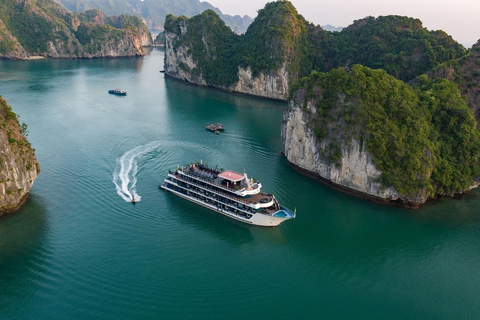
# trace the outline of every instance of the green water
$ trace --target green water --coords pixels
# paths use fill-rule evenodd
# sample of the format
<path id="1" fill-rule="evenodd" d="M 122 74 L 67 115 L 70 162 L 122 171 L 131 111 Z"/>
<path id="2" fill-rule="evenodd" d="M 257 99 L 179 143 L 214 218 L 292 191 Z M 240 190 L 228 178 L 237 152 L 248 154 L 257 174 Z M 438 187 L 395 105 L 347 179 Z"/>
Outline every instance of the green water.
<path id="1" fill-rule="evenodd" d="M 154 50 L 144 58 L 102 60 L 68 60 L 20 62 L 0 61 L 0 92 L 29 126 L 29 139 L 36 149 L 42 171 L 23 210 L 0 218 L 0 319 L 82 319 L 89 318 L 122 319 L 478 319 L 480 315 L 480 194 L 477 190 L 459 199 L 443 199 L 415 211 L 386 207 L 339 193 L 292 170 L 281 155 L 280 126 L 284 105 L 192 86 L 163 77 L 163 51 Z M 273 191 L 282 205 L 297 209 L 297 218 L 272 229 L 244 225 L 158 189 L 168 170 L 201 159 L 208 164 L 246 172 L 262 182 L 265 191 Z M 117 192 L 113 181 L 115 173 L 121 173 L 121 156 L 125 164 L 132 158 L 131 180 L 137 162 L 136 191 L 142 200 L 135 205 L 125 202 Z M 227 130 L 218 136 L 204 129 L 206 122 L 222 122 Z M 128 97 L 118 97 L 106 94 L 111 87 L 128 90 Z"/>

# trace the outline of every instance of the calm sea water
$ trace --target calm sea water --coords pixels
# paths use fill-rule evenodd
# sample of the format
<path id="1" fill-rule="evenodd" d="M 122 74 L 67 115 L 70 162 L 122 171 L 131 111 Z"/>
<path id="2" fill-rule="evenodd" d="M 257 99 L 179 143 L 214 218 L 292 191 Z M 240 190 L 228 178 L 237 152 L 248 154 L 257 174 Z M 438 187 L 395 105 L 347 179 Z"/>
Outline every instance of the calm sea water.
<path id="1" fill-rule="evenodd" d="M 17 62 L 0 61 L 0 92 L 29 126 L 29 139 L 36 149 L 42 172 L 31 190 L 31 197 L 20 212 L 0 218 L 0 319 L 82 319 L 86 318 L 127 319 L 478 319 L 480 315 L 480 193 L 475 191 L 460 199 L 443 199 L 415 211 L 386 207 L 339 193 L 292 170 L 281 155 L 280 123 L 285 105 L 192 86 L 163 77 L 163 51 L 155 50 L 143 58 L 100 60 L 64 60 Z M 273 191 L 283 205 L 297 209 L 297 218 L 276 228 L 262 228 L 241 224 L 158 189 L 168 170 L 201 159 L 206 163 L 248 173 L 261 181 L 266 191 Z M 135 205 L 126 202 L 117 192 L 114 180 L 121 189 L 134 183 L 141 201 Z M 228 129 L 218 136 L 204 129 L 205 122 L 222 122 Z M 128 97 L 109 96 L 106 90 L 119 87 L 128 91 Z"/>

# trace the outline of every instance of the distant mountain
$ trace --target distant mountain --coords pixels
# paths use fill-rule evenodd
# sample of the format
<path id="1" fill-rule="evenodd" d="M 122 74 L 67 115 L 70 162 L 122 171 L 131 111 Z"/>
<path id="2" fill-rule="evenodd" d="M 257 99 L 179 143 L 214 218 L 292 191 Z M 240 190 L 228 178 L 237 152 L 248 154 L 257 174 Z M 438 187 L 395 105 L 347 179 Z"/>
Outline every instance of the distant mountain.
<path id="1" fill-rule="evenodd" d="M 344 28 L 342 27 L 338 27 L 328 24 L 327 25 L 323 25 L 321 26 L 324 30 L 332 32 L 341 32 Z"/>
<path id="2" fill-rule="evenodd" d="M 99 9 L 108 15 L 130 14 L 138 16 L 144 19 L 150 29 L 163 29 L 165 18 L 168 14 L 172 14 L 176 16 L 183 16 L 191 17 L 209 9 L 215 11 L 228 26 L 236 33 L 244 33 L 253 20 L 252 18 L 246 15 L 242 17 L 238 15 L 232 16 L 224 14 L 217 8 L 206 2 L 202 2 L 198 0 L 55 0 L 69 10 L 73 11 L 82 12 L 91 9 Z"/>

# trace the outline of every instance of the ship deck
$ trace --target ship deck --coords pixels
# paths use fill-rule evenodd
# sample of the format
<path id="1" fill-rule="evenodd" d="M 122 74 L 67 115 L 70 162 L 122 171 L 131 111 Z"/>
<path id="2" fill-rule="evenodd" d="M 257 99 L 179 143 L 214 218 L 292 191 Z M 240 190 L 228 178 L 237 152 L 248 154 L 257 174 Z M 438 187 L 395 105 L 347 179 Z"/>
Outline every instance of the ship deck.
<path id="1" fill-rule="evenodd" d="M 189 165 L 183 168 L 183 173 L 187 175 L 206 182 L 213 183 L 232 192 L 236 192 L 238 190 L 231 187 L 232 183 L 228 183 L 225 179 L 218 178 L 221 172 L 217 170 L 204 165 L 199 165 L 197 164 L 193 166 Z M 274 200 L 273 196 L 264 192 L 262 192 L 243 198 L 238 197 L 239 201 L 240 199 L 250 204 L 266 203 L 270 202 Z M 279 206 L 276 200 L 271 207 L 263 208 L 264 212 L 262 213 L 272 214 L 279 210 Z M 240 183 L 238 186 L 241 188 L 245 187 L 244 183 Z M 235 198 L 235 196 L 231 196 L 229 197 Z"/>
<path id="2" fill-rule="evenodd" d="M 237 191 L 237 189 L 231 187 L 233 183 L 227 183 L 227 181 L 219 178 L 220 171 L 203 165 L 194 165 L 196 166 L 191 166 L 184 168 L 183 172 L 188 175 L 205 180 L 208 182 L 216 184 L 221 187 L 230 190 L 233 192 Z M 242 183 L 237 184 L 240 188 L 245 187 Z"/>

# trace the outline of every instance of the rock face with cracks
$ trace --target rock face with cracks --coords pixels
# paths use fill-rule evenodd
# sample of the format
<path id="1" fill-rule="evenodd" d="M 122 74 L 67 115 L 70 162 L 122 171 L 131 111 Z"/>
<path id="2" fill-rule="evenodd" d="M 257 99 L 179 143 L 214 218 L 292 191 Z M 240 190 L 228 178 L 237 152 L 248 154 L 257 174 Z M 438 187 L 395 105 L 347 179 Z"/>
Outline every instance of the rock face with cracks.
<path id="1" fill-rule="evenodd" d="M 0 189 L 0 215 L 19 209 L 27 199 L 29 192 L 40 171 L 40 168 L 35 156 L 35 152 L 26 138 L 26 128 L 24 125 L 20 126 L 17 117 L 13 112 L 4 99 L 0 97 Z"/>

